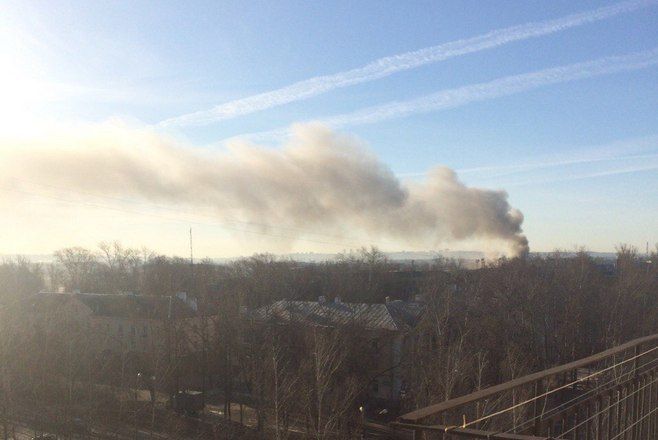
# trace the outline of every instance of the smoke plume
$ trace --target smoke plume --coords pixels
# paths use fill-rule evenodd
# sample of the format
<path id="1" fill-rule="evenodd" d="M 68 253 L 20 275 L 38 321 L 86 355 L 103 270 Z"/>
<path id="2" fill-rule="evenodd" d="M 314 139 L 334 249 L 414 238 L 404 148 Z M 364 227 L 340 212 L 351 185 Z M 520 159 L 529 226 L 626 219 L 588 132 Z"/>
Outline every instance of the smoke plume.
<path id="1" fill-rule="evenodd" d="M 201 209 L 211 207 L 218 219 L 233 218 L 299 231 L 303 229 L 351 235 L 359 234 L 375 238 L 428 247 L 448 242 L 473 239 L 504 243 L 508 255 L 519 255 L 527 252 L 528 242 L 521 229 L 523 215 L 508 204 L 506 192 L 471 188 L 459 181 L 454 171 L 444 167 L 432 168 L 423 181 L 404 183 L 359 140 L 318 125 L 309 124 L 293 127 L 293 137 L 280 149 L 263 148 L 253 144 L 237 141 L 220 154 L 194 148 L 147 129 L 137 129 L 113 122 L 26 141 L 14 141 L 0 146 L 0 188 L 18 188 L 27 182 L 102 196 L 120 197 Z"/>

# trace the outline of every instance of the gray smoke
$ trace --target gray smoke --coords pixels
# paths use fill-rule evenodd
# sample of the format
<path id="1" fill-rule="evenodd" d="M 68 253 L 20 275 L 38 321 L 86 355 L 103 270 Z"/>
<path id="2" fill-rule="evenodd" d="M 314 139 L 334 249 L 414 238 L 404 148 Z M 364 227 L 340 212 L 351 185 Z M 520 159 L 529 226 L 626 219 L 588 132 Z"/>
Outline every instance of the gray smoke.
<path id="1" fill-rule="evenodd" d="M 521 229 L 523 215 L 508 204 L 506 192 L 469 188 L 459 181 L 454 171 L 444 167 L 433 168 L 422 182 L 402 183 L 392 171 L 355 138 L 337 133 L 318 125 L 295 126 L 291 140 L 282 149 L 271 149 L 245 143 L 234 143 L 223 153 L 212 153 L 187 146 L 149 130 L 129 128 L 119 124 L 105 124 L 99 127 L 77 131 L 75 135 L 52 135 L 48 138 L 0 147 L 0 184 L 16 186 L 26 181 L 104 196 L 123 197 L 196 208 L 211 207 L 219 219 L 232 218 L 296 230 L 302 229 L 351 235 L 358 234 L 427 247 L 451 241 L 474 239 L 504 243 L 508 254 L 519 255 L 528 251 L 528 242 Z"/>

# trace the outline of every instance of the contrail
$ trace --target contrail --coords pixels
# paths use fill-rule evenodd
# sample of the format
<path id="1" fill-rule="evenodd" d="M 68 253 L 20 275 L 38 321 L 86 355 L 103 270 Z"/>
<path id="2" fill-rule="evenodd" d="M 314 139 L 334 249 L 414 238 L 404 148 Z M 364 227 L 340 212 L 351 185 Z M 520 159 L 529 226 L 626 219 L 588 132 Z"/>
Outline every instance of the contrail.
<path id="1" fill-rule="evenodd" d="M 604 7 L 555 19 L 538 22 L 533 22 L 492 31 L 481 35 L 391 56 L 383 57 L 363 66 L 334 74 L 314 77 L 277 89 L 220 104 L 210 109 L 186 114 L 164 120 L 157 125 L 162 126 L 180 126 L 203 125 L 244 115 L 316 96 L 332 90 L 378 79 L 403 71 L 455 57 L 501 46 L 513 42 L 547 35 L 627 13 L 658 4 L 658 0 L 629 0 Z"/>
<path id="2" fill-rule="evenodd" d="M 615 141 L 611 143 L 594 147 L 573 146 L 569 147 L 570 154 L 549 154 L 528 158 L 524 161 L 508 164 L 494 164 L 454 169 L 460 175 L 484 175 L 488 178 L 492 177 L 497 178 L 519 173 L 532 172 L 542 169 L 574 165 L 583 165 L 630 160 L 651 159 L 658 158 L 658 134 L 641 137 L 637 137 Z M 415 172 L 395 173 L 398 178 L 422 177 L 426 175 L 425 171 Z"/>
<path id="3" fill-rule="evenodd" d="M 648 135 L 650 136 L 637 137 L 615 141 L 609 144 L 585 148 L 573 146 L 569 148 L 571 154 L 549 155 L 542 155 L 520 163 L 501 165 L 490 165 L 456 169 L 459 174 L 474 174 L 483 173 L 489 176 L 497 177 L 542 169 L 572 165 L 592 164 L 628 160 L 658 158 L 658 135 Z M 412 177 L 423 176 L 425 173 L 407 173 L 403 175 L 397 173 L 397 177 Z"/>
<path id="4" fill-rule="evenodd" d="M 650 50 L 621 56 L 614 56 L 527 73 L 499 78 L 488 82 L 474 84 L 441 91 L 407 101 L 397 101 L 381 105 L 369 107 L 353 112 L 333 116 L 315 121 L 332 128 L 339 128 L 374 123 L 415 114 L 448 109 L 462 106 L 474 102 L 487 100 L 510 95 L 550 85 L 625 71 L 637 70 L 658 64 L 658 47 Z M 284 137 L 289 133 L 285 127 L 273 130 L 243 135 L 242 137 L 259 140 Z"/>
<path id="5" fill-rule="evenodd" d="M 589 172 L 577 174 L 569 174 L 557 177 L 538 178 L 532 177 L 521 180 L 504 182 L 505 187 L 519 187 L 523 186 L 544 184 L 558 182 L 563 182 L 613 176 L 624 174 L 632 174 L 642 172 L 658 170 L 658 162 L 651 163 L 650 161 L 642 165 L 639 165 L 620 167 L 599 171 Z M 654 155 L 654 159 L 658 158 L 658 156 Z"/>

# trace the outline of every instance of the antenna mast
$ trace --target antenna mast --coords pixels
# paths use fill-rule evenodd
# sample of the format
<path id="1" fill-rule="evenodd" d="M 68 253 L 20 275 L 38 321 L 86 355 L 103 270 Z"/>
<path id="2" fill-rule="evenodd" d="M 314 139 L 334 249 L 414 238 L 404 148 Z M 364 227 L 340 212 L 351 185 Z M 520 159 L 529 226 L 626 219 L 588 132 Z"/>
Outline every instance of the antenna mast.
<path id="1" fill-rule="evenodd" d="M 193 244 L 192 228 L 190 227 L 189 231 L 189 235 L 190 253 L 190 263 L 192 267 L 194 264 Z"/>
<path id="2" fill-rule="evenodd" d="M 192 229 L 190 226 L 189 233 L 190 255 L 190 262 L 191 284 L 190 286 L 191 294 L 195 294 L 195 280 L 194 267 L 194 263 L 193 242 Z"/>

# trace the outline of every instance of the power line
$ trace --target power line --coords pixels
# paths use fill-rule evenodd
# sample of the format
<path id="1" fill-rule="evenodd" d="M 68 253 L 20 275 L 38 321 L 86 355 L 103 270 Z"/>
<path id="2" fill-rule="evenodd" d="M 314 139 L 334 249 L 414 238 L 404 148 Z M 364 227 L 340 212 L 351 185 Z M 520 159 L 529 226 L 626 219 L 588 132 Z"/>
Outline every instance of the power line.
<path id="1" fill-rule="evenodd" d="M 658 411 L 658 407 L 657 407 L 630 425 L 609 440 L 615 440 L 626 433 L 629 430 L 635 426 L 643 420 L 651 415 L 655 412 Z"/>
<path id="2" fill-rule="evenodd" d="M 349 246 L 356 249 L 364 244 L 334 241 L 318 240 L 296 236 L 270 233 L 270 232 L 247 229 L 230 226 L 225 223 L 215 221 L 211 222 L 177 218 L 125 208 L 100 204 L 94 202 L 70 200 L 62 197 L 32 192 L 0 185 L 3 188 L 8 191 L 20 193 L 32 196 L 51 199 L 66 203 L 95 208 L 111 210 L 164 219 L 171 221 L 210 226 L 219 226 L 225 229 L 248 233 L 292 240 L 296 240 L 328 245 Z M 266 225 L 262 226 L 277 228 L 276 226 Z"/>
<path id="3" fill-rule="evenodd" d="M 539 419 L 548 418 L 556 414 L 561 410 L 563 411 L 572 407 L 578 404 L 580 400 L 590 394 L 596 393 L 612 383 L 618 383 L 621 379 L 621 377 L 628 376 L 636 373 L 637 372 L 632 370 L 622 374 L 618 377 L 614 378 L 611 380 L 571 399 L 561 404 L 518 425 L 508 429 L 498 432 L 507 432 L 513 429 L 518 431 L 518 430 Z M 638 371 L 649 365 L 658 361 L 658 357 L 645 363 L 638 367 Z M 637 374 L 643 374 L 641 372 Z"/>
<path id="4" fill-rule="evenodd" d="M 50 184 L 40 183 L 24 179 L 12 178 L 12 181 L 22 182 L 31 185 L 39 186 L 56 190 L 62 192 L 80 195 L 84 195 L 96 198 L 132 204 L 138 204 L 143 205 L 146 204 L 142 201 L 127 198 L 96 194 L 92 192 L 77 189 L 73 191 L 69 189 Z M 333 235 L 301 228 L 250 221 L 245 221 L 230 217 L 224 217 L 225 222 L 241 224 L 266 228 L 273 228 L 292 231 L 300 233 L 327 237 L 342 240 L 344 240 L 344 236 Z M 179 209 L 150 202 L 147 205 L 154 208 L 180 213 Z M 48 197 L 50 196 L 40 193 L 32 193 L 29 194 L 36 196 Z M 211 216 L 204 214 L 196 213 L 193 215 L 210 218 Z M 22 191 L 14 188 L 7 188 L 12 191 Z M 210 209 L 210 206 L 204 206 L 203 209 Z"/>
<path id="5" fill-rule="evenodd" d="M 627 395 L 623 399 L 619 399 L 613 404 L 608 405 L 602 410 L 596 413 L 579 423 L 574 426 L 568 430 L 561 433 L 560 436 L 564 436 L 569 433 L 577 429 L 582 426 L 589 421 L 609 410 L 609 409 L 618 405 L 622 402 L 633 396 L 638 393 L 642 390 L 650 386 L 654 383 L 658 381 L 658 378 L 657 378 L 642 387 Z"/>
<path id="6" fill-rule="evenodd" d="M 464 428 L 507 412 L 547 396 L 555 392 L 569 387 L 575 384 L 599 375 L 614 368 L 643 356 L 648 353 L 658 350 L 658 346 L 644 352 L 599 371 L 561 386 L 519 403 L 504 409 L 464 424 L 461 427 Z M 446 431 L 459 427 L 455 425 L 453 426 L 446 427 Z"/>

